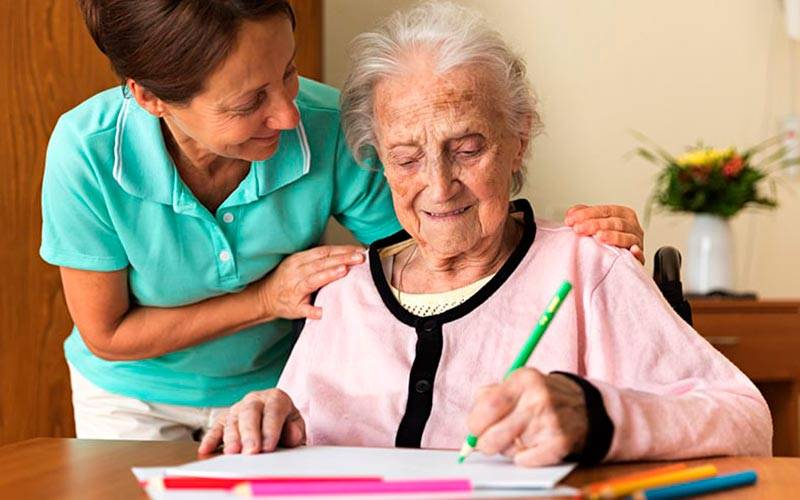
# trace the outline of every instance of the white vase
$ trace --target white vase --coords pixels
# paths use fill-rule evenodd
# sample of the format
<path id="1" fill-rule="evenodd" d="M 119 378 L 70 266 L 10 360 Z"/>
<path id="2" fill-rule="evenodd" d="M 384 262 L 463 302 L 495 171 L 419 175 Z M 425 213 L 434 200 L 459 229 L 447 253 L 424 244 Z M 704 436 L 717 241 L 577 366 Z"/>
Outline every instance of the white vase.
<path id="1" fill-rule="evenodd" d="M 717 290 L 733 291 L 734 283 L 734 243 L 729 221 L 719 216 L 699 213 L 695 215 L 693 225 L 688 240 L 688 254 L 686 258 L 686 280 L 687 292 L 695 294 L 705 294 Z"/>

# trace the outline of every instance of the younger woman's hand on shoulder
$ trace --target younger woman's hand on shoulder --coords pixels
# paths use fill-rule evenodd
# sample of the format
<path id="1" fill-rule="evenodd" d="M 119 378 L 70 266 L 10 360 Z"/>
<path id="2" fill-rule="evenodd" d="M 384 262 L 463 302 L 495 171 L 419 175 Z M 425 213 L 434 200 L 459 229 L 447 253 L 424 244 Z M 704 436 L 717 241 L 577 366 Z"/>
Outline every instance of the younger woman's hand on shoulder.
<path id="1" fill-rule="evenodd" d="M 219 417 L 203 438 L 198 450 L 198 454 L 205 455 L 215 452 L 222 444 L 224 453 L 229 454 L 243 453 L 248 454 L 274 451 L 278 445 L 285 447 L 297 447 L 305 444 L 306 436 L 304 420 L 288 395 L 280 389 L 270 389 L 250 393 Z"/>
<path id="2" fill-rule="evenodd" d="M 343 245 L 337 246 L 327 245 L 317 247 L 288 256 L 272 271 L 257 284 L 259 302 L 265 317 L 272 319 L 277 318 L 296 319 L 301 318 L 318 319 L 322 318 L 322 309 L 311 304 L 311 295 L 326 285 L 345 276 L 350 266 L 361 264 L 365 261 L 364 248 L 351 245 Z"/>
<path id="3" fill-rule="evenodd" d="M 572 228 L 577 234 L 596 237 L 600 242 L 629 250 L 637 260 L 644 264 L 645 260 L 644 251 L 644 231 L 639 222 L 636 212 L 629 207 L 614 205 L 599 205 L 595 206 L 575 205 L 568 210 L 565 217 L 564 223 Z"/>

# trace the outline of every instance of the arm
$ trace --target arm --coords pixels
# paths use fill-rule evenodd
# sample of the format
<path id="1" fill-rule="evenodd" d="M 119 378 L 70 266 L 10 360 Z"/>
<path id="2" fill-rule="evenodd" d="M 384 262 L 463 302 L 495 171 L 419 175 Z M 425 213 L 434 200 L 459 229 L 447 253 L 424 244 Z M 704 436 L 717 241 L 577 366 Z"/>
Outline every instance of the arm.
<path id="1" fill-rule="evenodd" d="M 607 460 L 673 459 L 718 455 L 770 455 L 772 428 L 770 414 L 763 397 L 748 378 L 673 312 L 642 268 L 623 253 L 589 299 L 586 310 L 591 311 L 586 334 L 586 373 L 582 375 L 599 390 L 615 429 Z"/>
<path id="2" fill-rule="evenodd" d="M 622 253 L 598 286 L 582 299 L 590 317 L 583 333 L 585 373 L 545 375 L 530 367 L 517 370 L 504 382 L 485 388 L 477 397 L 468 419 L 468 428 L 478 439 L 477 448 L 487 453 L 505 453 L 521 465 L 534 466 L 556 463 L 571 454 L 586 463 L 603 459 L 610 461 L 675 459 L 722 455 L 769 455 L 771 450 L 771 420 L 767 406 L 757 389 L 740 371 L 677 316 L 663 299 L 654 284 L 630 255 Z"/>
<path id="3" fill-rule="evenodd" d="M 141 359 L 161 355 L 240 330 L 246 327 L 276 318 L 320 317 L 322 310 L 310 304 L 310 294 L 323 285 L 345 275 L 349 266 L 363 261 L 363 251 L 356 246 L 320 247 L 287 257 L 265 277 L 238 293 L 208 299 L 188 306 L 165 308 L 137 306 L 129 296 L 127 269 L 129 265 L 128 257 L 109 208 L 116 198 L 108 194 L 117 184 L 111 177 L 105 157 L 89 157 L 80 128 L 69 120 L 60 120 L 52 135 L 48 149 L 42 191 L 42 242 L 40 252 L 45 261 L 60 267 L 66 300 L 72 317 L 88 347 L 98 356 L 111 360 Z"/>
<path id="4" fill-rule="evenodd" d="M 88 348 L 99 357 L 113 361 L 151 358 L 182 349 L 277 318 L 321 317 L 322 311 L 310 303 L 311 294 L 322 286 L 345 275 L 349 266 L 363 261 L 363 255 L 358 247 L 342 246 L 327 246 L 295 254 L 283 260 L 276 270 L 237 293 L 224 295 L 181 307 L 164 308 L 131 306 L 128 290 L 127 270 L 100 272 L 61 267 L 61 275 L 68 309 Z"/>

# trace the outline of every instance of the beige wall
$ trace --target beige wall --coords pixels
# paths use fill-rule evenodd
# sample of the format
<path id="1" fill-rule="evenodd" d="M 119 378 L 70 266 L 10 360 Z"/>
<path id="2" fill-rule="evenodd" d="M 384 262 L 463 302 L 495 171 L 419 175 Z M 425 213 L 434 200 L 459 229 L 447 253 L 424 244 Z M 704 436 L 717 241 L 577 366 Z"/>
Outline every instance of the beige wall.
<path id="1" fill-rule="evenodd" d="M 632 206 L 642 215 L 656 170 L 638 159 L 625 160 L 625 154 L 637 144 L 627 131 L 633 129 L 643 132 L 674 151 L 701 138 L 713 146 L 749 145 L 777 132 L 779 120 L 790 112 L 795 98 L 792 87 L 792 59 L 800 55 L 785 34 L 779 0 L 462 0 L 464 4 L 477 7 L 528 61 L 531 79 L 539 95 L 547 132 L 536 141 L 524 194 L 532 200 L 539 216 L 559 218 L 571 203 L 617 203 Z M 754 290 L 765 297 L 800 297 L 800 267 L 794 258 L 800 254 L 800 181 L 784 176 L 781 180 L 781 207 L 775 212 L 747 213 L 733 220 L 737 243 L 738 288 Z M 325 4 L 324 74 L 326 82 L 339 86 L 346 72 L 345 46 L 353 36 L 396 8 L 414 4 L 410 1 L 327 0 Z M 659 213 L 647 228 L 647 254 L 664 244 L 673 244 L 684 250 L 691 218 Z"/>

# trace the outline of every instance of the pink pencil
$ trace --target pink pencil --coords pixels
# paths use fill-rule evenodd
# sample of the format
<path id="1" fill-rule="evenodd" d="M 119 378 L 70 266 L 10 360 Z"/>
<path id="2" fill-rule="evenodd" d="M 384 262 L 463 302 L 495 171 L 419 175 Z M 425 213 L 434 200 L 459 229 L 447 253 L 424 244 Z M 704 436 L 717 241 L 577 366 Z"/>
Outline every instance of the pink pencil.
<path id="1" fill-rule="evenodd" d="M 342 495 L 365 494 L 412 493 L 468 492 L 472 490 L 470 480 L 414 480 L 377 482 L 349 481 L 326 483 L 317 482 L 284 484 L 267 482 L 253 482 L 241 484 L 233 488 L 233 493 L 240 496 L 315 495 Z"/>
<path id="2" fill-rule="evenodd" d="M 243 483 L 277 483 L 285 485 L 294 484 L 343 482 L 383 482 L 382 478 L 378 476 L 372 477 L 275 477 L 227 478 L 199 477 L 195 476 L 171 476 L 153 478 L 140 482 L 142 487 L 159 490 L 170 489 L 215 489 L 228 490 Z"/>

